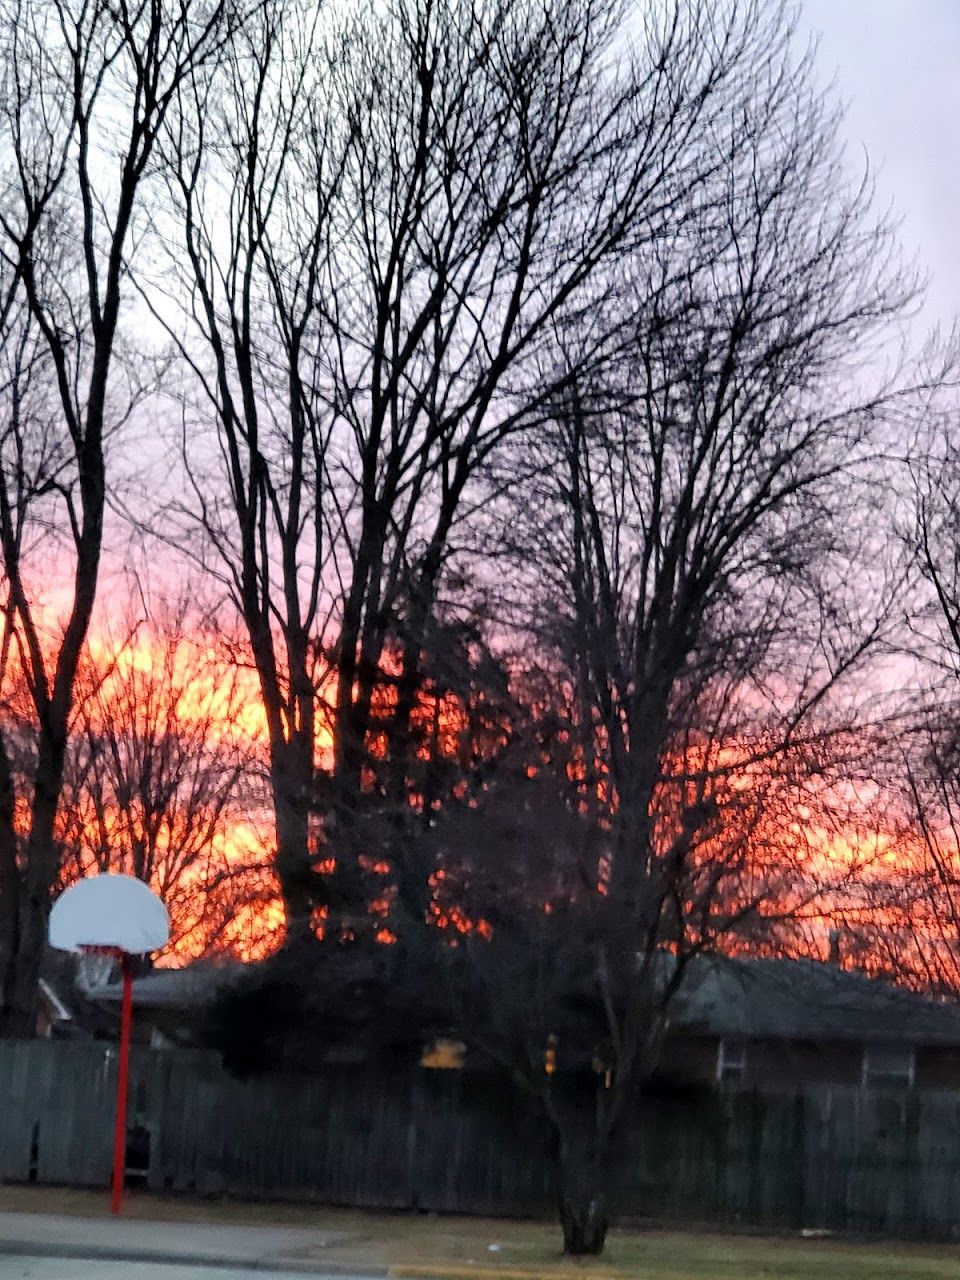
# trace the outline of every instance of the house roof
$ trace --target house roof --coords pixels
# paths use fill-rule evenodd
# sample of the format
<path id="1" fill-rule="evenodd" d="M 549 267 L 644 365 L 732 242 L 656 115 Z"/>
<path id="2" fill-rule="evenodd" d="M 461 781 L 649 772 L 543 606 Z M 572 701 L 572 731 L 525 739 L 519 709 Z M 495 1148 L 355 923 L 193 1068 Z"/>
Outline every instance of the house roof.
<path id="1" fill-rule="evenodd" d="M 673 1029 L 702 1034 L 798 1040 L 873 1041 L 960 1046 L 960 1001 L 937 1001 L 829 963 L 788 959 L 734 959 L 700 956 L 690 964 L 686 982 L 678 994 L 670 1016 Z"/>
<path id="2" fill-rule="evenodd" d="M 935 1000 L 824 962 L 787 959 L 753 959 L 700 956 L 690 962 L 685 980 L 670 1009 L 671 1029 L 691 1034 L 793 1040 L 899 1042 L 960 1047 L 960 1002 Z M 250 967 L 239 963 L 218 963 L 200 961 L 181 969 L 157 969 L 134 980 L 135 1008 L 195 1012 L 211 1004 L 221 991 Z M 102 1005 L 116 1005 L 122 997 L 122 984 L 114 981 L 91 998 Z"/>
<path id="3" fill-rule="evenodd" d="M 133 980 L 133 1005 L 140 1008 L 189 1010 L 201 1008 L 211 1003 L 217 995 L 245 966 L 237 962 L 225 964 L 199 961 L 181 969 L 156 969 Z M 122 982 L 116 981 L 104 986 L 95 996 L 98 1001 L 117 1004 L 122 998 Z"/>

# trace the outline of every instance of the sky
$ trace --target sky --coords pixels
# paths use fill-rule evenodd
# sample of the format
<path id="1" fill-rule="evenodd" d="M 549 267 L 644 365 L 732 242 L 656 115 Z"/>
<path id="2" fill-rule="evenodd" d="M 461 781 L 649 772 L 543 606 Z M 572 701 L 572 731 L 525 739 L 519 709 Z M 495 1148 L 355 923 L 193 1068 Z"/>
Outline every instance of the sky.
<path id="1" fill-rule="evenodd" d="M 854 163 L 868 157 L 882 205 L 892 205 L 902 221 L 901 239 L 908 258 L 913 257 L 929 279 L 927 300 L 917 321 L 924 333 L 936 324 L 948 331 L 960 309 L 960 249 L 958 245 L 958 212 L 960 208 L 960 0 L 802 0 L 800 27 L 820 37 L 818 61 L 824 82 L 833 79 L 841 101 L 846 104 L 845 141 Z"/>

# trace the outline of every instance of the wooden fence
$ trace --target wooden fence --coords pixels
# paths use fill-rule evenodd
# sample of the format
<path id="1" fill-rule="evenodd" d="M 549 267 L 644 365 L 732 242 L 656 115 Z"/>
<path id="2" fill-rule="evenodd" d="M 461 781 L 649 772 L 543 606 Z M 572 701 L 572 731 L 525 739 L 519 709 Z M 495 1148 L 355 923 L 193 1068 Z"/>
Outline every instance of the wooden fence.
<path id="1" fill-rule="evenodd" d="M 133 1055 L 131 1086 L 130 1168 L 150 1189 L 402 1209 L 536 1215 L 551 1210 L 552 1168 L 536 1119 L 520 1110 L 508 1087 L 449 1071 L 328 1068 L 312 1077 L 272 1075 L 239 1082 L 225 1073 L 212 1053 L 140 1050 Z M 960 1231 L 960 1095 L 912 1092 L 896 1095 L 832 1086 L 797 1096 L 769 1097 L 746 1093 L 647 1102 L 638 1120 L 636 1144 L 627 1141 L 622 1180 L 622 1208 L 628 1216 L 779 1228 L 822 1228 L 913 1237 L 952 1237 Z M 0 1180 L 101 1187 L 109 1182 L 116 1051 L 103 1043 L 0 1041 Z"/>

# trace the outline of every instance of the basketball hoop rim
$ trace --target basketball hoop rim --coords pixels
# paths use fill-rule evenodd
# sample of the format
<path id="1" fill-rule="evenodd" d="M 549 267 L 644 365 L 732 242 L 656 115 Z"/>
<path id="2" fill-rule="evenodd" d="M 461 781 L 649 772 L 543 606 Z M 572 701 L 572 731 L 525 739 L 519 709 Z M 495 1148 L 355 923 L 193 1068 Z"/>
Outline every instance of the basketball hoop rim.
<path id="1" fill-rule="evenodd" d="M 121 960 L 130 954 L 122 948 L 114 946 L 97 944 L 79 944 L 77 949 L 80 954 L 91 955 L 102 955 L 109 956 L 115 959 Z"/>

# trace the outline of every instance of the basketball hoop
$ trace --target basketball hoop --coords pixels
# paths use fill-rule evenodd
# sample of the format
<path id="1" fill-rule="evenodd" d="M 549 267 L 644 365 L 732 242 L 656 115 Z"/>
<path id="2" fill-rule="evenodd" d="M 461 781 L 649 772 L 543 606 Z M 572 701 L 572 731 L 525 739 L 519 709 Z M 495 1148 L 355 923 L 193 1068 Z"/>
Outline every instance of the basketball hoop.
<path id="1" fill-rule="evenodd" d="M 121 954 L 114 949 L 95 946 L 82 946 L 77 959 L 76 981 L 79 988 L 86 996 L 96 996 L 110 983 L 117 965 L 121 960 Z"/>
<path id="2" fill-rule="evenodd" d="M 78 976 L 87 983 L 87 994 L 105 986 L 117 961 L 122 969 L 123 989 L 118 1066 L 111 1209 L 115 1215 L 120 1211 L 124 1179 L 133 983 L 132 956 L 160 950 L 169 940 L 169 916 L 161 900 L 145 883 L 131 876 L 103 874 L 78 881 L 64 892 L 52 906 L 49 923 L 49 941 L 54 948 L 80 953 Z"/>

